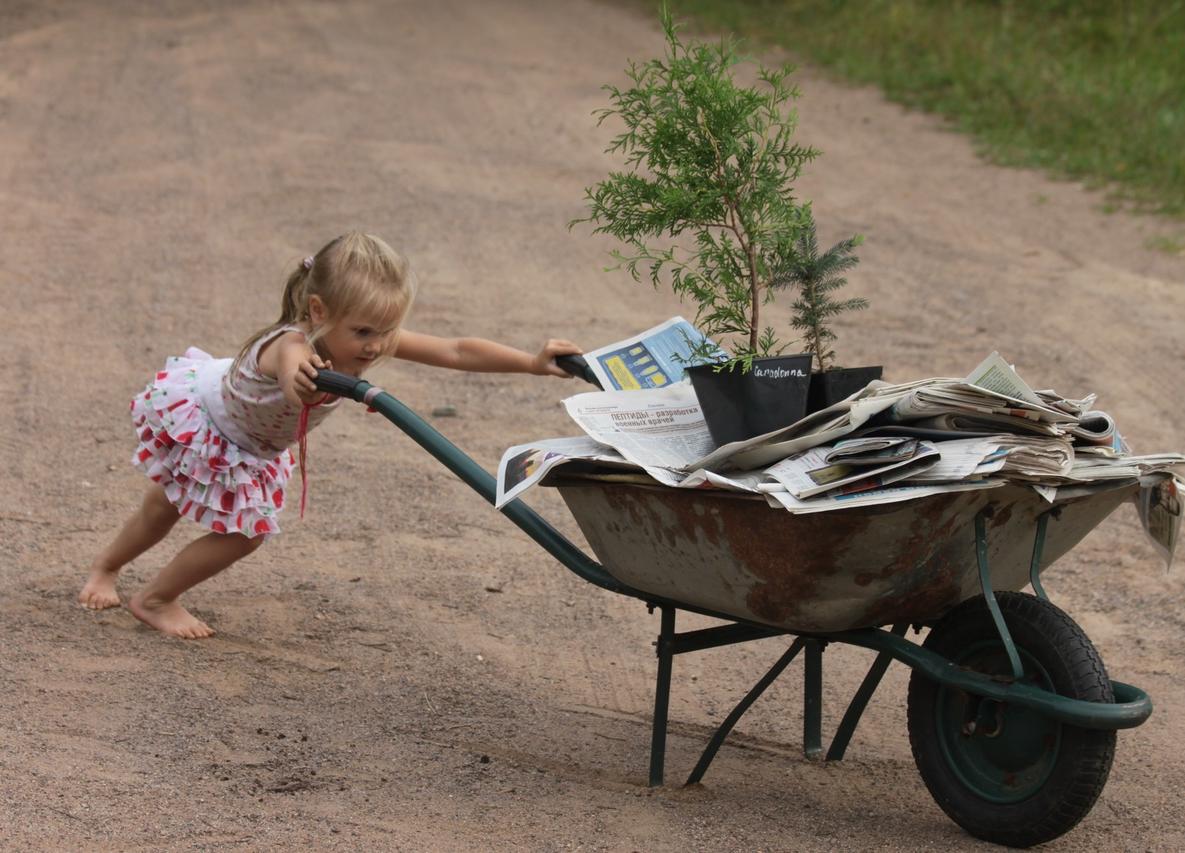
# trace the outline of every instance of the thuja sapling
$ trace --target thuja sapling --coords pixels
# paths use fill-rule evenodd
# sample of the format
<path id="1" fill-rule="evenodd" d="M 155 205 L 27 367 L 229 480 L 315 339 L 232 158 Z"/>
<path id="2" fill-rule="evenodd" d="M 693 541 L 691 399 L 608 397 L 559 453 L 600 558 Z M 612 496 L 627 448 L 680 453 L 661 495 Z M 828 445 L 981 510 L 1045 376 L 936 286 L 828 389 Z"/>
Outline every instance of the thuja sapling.
<path id="1" fill-rule="evenodd" d="M 799 91 L 788 82 L 792 67 L 757 68 L 757 86 L 739 85 L 734 78 L 735 67 L 742 62 L 733 41 L 727 37 L 713 43 L 683 42 L 667 8 L 660 13 L 667 44 L 664 57 L 630 65 L 627 71 L 632 86 L 606 86 L 611 106 L 596 113 L 600 123 L 612 119 L 624 126 L 606 151 L 624 155 L 626 167 L 585 191 L 589 215 L 572 223 L 591 222 L 595 233 L 610 234 L 626 245 L 612 252 L 618 263 L 640 282 L 644 273 L 655 288 L 668 282 L 675 292 L 697 303 L 696 325 L 709 337 L 731 349 L 732 356 L 719 366 L 749 372 L 754 358 L 778 354 L 784 348 L 771 326 L 762 326 L 761 309 L 773 297 L 772 283 L 793 259 L 796 244 L 810 223 L 809 202 L 799 202 L 793 192 L 794 182 L 818 152 L 793 141 L 798 114 L 789 106 Z M 715 361 L 719 352 L 707 341 L 692 354 L 691 361 Z"/>

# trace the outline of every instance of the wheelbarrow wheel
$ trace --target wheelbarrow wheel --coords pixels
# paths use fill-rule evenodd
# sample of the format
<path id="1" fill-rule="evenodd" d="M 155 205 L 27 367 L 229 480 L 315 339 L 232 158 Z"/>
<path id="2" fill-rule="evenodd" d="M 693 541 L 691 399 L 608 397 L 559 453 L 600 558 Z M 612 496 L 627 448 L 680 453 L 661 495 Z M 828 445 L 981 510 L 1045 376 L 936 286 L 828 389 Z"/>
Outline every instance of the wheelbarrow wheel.
<path id="1" fill-rule="evenodd" d="M 999 844 L 1023 848 L 1056 838 L 1071 829 L 1090 811 L 1107 780 L 1115 749 L 1116 732 L 1084 729 L 1055 721 L 1034 711 L 978 697 L 940 685 L 914 670 L 908 693 L 908 730 L 914 758 L 926 786 L 942 810 L 971 835 Z M 1114 703 L 1112 686 L 1100 656 L 1080 627 L 1055 605 L 1031 595 L 1004 591 L 996 596 L 1029 683 L 1066 697 L 1102 703 Z M 1012 668 L 983 596 L 958 605 L 935 626 L 923 645 L 962 668 L 1011 680 Z"/>

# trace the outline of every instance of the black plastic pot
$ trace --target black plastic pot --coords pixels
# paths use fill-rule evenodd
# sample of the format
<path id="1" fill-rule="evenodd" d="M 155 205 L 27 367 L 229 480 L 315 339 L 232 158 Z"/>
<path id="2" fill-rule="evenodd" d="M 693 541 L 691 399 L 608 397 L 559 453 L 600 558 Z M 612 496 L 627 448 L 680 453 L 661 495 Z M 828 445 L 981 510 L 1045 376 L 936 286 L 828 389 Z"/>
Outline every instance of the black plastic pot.
<path id="1" fill-rule="evenodd" d="M 852 368 L 838 368 L 819 373 L 812 373 L 806 412 L 811 413 L 831 406 L 855 393 L 872 381 L 881 378 L 883 370 L 881 366 Z"/>
<path id="2" fill-rule="evenodd" d="M 716 371 L 709 365 L 688 368 L 687 372 L 698 398 L 713 440 L 721 445 L 767 433 L 795 422 L 805 415 L 810 381 L 811 356 L 807 354 L 755 359 L 750 372 L 742 373 L 740 369 Z"/>

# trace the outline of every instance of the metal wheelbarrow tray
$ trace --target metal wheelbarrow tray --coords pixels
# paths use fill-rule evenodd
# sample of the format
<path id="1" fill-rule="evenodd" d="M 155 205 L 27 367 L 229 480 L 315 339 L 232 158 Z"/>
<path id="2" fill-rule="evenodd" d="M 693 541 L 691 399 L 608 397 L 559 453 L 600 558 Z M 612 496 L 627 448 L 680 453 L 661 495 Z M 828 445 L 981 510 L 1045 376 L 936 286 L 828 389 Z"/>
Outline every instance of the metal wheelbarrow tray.
<path id="1" fill-rule="evenodd" d="M 1134 492 L 1132 481 L 1091 490 L 1052 506 L 1028 487 L 1010 484 L 998 488 L 940 494 L 903 502 L 798 515 L 769 506 L 761 496 L 715 490 L 672 489 L 607 475 L 565 476 L 563 467 L 544 484 L 557 486 L 594 553 L 614 578 L 637 590 L 796 633 L 831 632 L 903 622 L 929 624 L 981 591 L 973 523 L 984 511 L 992 587 L 998 591 L 1023 589 L 1031 580 L 1030 561 L 1039 518 L 1052 510 L 1057 522 L 1048 527 L 1039 562 L 1041 570 L 1067 552 Z"/>
<path id="2" fill-rule="evenodd" d="M 895 660 L 912 668 L 907 699 L 908 735 L 919 772 L 938 805 L 971 835 L 1010 846 L 1030 846 L 1061 836 L 1088 814 L 1107 780 L 1119 729 L 1141 725 L 1152 713 L 1151 699 L 1137 688 L 1112 680 L 1086 634 L 1045 596 L 1038 575 L 1137 490 L 1135 480 L 1064 491 L 1052 506 L 1023 485 L 943 494 L 901 503 L 796 516 L 769 506 L 760 498 L 723 492 L 667 489 L 633 478 L 563 466 L 546 482 L 557 487 L 601 563 L 592 560 L 519 499 L 500 510 L 575 575 L 607 590 L 639 599 L 661 616 L 648 782 L 662 785 L 673 658 L 679 654 L 770 637 L 797 634 L 788 648 L 721 723 L 686 782 L 700 781 L 723 741 L 747 709 L 800 653 L 804 656 L 803 743 L 807 757 L 840 760 L 887 667 Z M 358 378 L 321 370 L 317 387 L 372 406 L 490 502 L 495 501 L 495 479 L 393 396 Z M 835 642 L 871 649 L 877 656 L 841 719 L 826 754 L 822 746 L 822 658 L 825 647 Z M 674 628 L 679 609 L 715 617 L 726 624 L 678 633 Z M 909 627 L 931 629 L 921 644 L 904 638 Z"/>

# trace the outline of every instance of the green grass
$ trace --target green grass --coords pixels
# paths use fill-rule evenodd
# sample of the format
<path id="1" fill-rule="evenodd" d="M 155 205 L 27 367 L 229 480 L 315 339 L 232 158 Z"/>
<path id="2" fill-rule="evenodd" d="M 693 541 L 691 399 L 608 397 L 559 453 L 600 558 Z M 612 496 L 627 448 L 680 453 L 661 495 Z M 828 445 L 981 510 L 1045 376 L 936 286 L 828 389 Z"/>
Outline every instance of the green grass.
<path id="1" fill-rule="evenodd" d="M 947 116 L 976 139 L 984 154 L 996 162 L 1036 167 L 1109 190 L 1109 207 L 1123 206 L 1185 217 L 1185 0 L 838 0 L 668 0 L 676 18 L 695 23 L 697 31 L 732 31 L 753 43 L 784 46 L 798 60 L 826 67 L 853 81 L 878 85 L 894 100 Z"/>
<path id="2" fill-rule="evenodd" d="M 1145 242 L 1145 247 L 1153 250 L 1172 255 L 1185 255 L 1185 235 L 1160 235 L 1148 238 Z"/>

